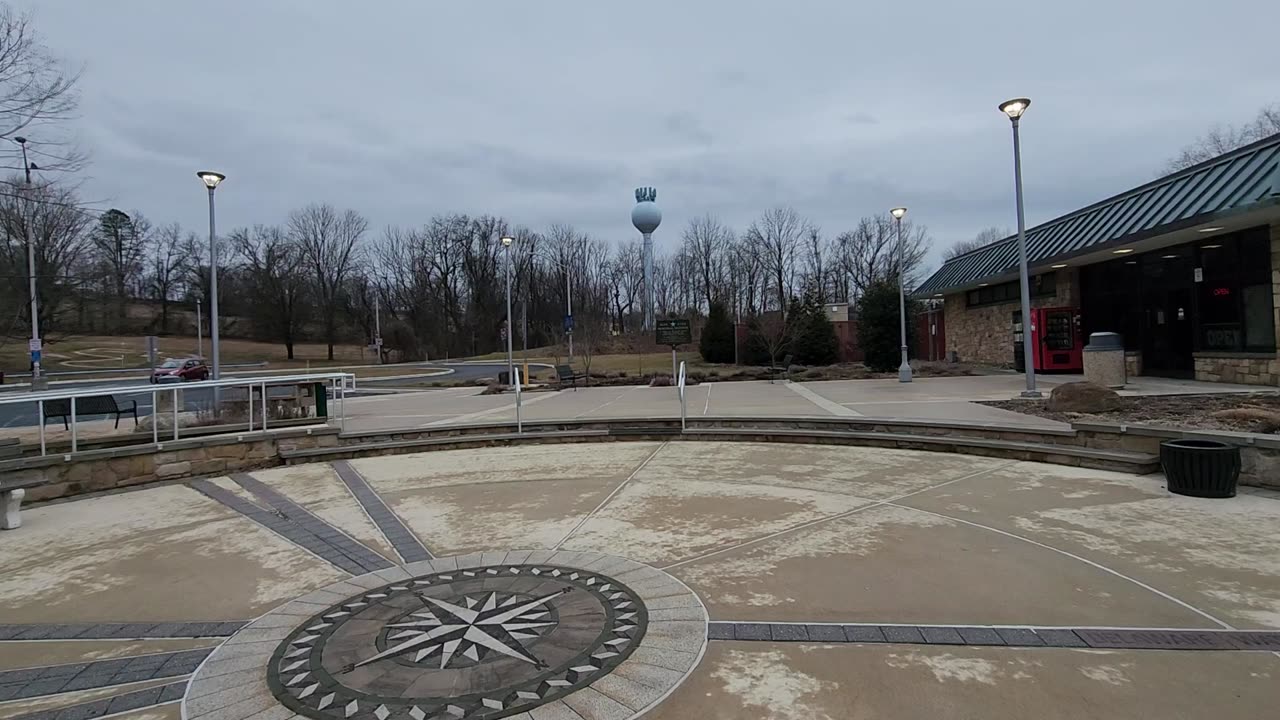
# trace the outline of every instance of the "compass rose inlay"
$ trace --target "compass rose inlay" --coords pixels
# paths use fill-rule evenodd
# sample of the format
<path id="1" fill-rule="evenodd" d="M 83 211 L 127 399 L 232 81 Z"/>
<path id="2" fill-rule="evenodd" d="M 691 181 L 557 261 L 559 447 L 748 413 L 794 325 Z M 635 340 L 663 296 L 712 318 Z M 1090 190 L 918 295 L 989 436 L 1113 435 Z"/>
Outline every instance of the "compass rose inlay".
<path id="1" fill-rule="evenodd" d="M 641 642 L 649 618 L 640 596 L 610 577 L 581 569 L 549 565 L 501 565 L 424 575 L 370 590 L 334 606 L 305 622 L 281 643 L 271 661 L 267 682 L 278 700 L 297 713 L 319 720 L 427 720 L 431 718 L 499 718 L 516 715 L 585 687 L 620 665 Z"/>

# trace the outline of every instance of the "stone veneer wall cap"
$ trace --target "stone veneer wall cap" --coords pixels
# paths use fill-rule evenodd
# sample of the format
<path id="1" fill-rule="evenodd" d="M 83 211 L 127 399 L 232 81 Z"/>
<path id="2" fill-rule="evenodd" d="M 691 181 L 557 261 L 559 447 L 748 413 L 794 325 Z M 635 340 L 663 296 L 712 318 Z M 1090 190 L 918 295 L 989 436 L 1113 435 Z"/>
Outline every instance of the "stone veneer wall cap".
<path id="1" fill-rule="evenodd" d="M 1256 446 L 1270 448 L 1280 448 L 1280 436 L 1267 434 L 1214 430 L 1200 430 L 1189 428 L 1175 428 L 1146 425 L 1130 425 L 1114 423 L 1073 422 L 1072 427 L 1077 430 L 1091 432 L 1109 432 L 1170 439 L 1190 438 L 1215 440 L 1241 446 Z"/>

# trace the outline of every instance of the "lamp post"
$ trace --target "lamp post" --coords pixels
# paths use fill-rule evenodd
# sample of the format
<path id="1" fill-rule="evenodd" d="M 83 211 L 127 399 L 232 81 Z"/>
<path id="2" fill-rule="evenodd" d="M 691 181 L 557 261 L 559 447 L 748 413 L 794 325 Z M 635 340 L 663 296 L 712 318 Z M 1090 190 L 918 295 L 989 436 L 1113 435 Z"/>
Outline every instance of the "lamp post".
<path id="1" fill-rule="evenodd" d="M 508 384 L 514 383 L 513 345 L 512 340 L 513 330 L 511 296 L 511 286 L 512 280 L 511 271 L 512 267 L 511 256 L 511 248 L 514 238 L 508 235 L 501 236 L 501 242 L 505 248 L 506 260 L 506 323 L 505 327 L 508 367 Z"/>
<path id="2" fill-rule="evenodd" d="M 901 221 L 908 210 L 904 207 L 897 207 L 890 211 L 895 223 L 897 242 L 900 306 L 900 316 L 901 362 L 899 368 L 899 382 L 908 383 L 912 381 L 912 370 L 908 359 L 907 324 L 905 298 L 905 276 L 904 255 L 901 226 Z"/>
<path id="3" fill-rule="evenodd" d="M 572 269 L 568 263 L 562 262 L 553 257 L 544 254 L 540 256 L 562 270 L 565 275 L 566 307 L 566 316 L 564 326 L 568 347 L 568 362 L 572 365 L 574 357 L 573 334 L 573 314 L 571 277 Z"/>
<path id="4" fill-rule="evenodd" d="M 1031 322 L 1028 259 L 1025 229 L 1022 173 L 1021 169 L 1019 125 L 1021 117 L 1032 102 L 1027 98 L 1015 98 L 999 105 L 1000 111 L 1007 115 L 1011 121 L 1013 132 L 1015 171 L 1015 179 L 1021 295 L 1021 322 L 1026 383 L 1026 389 L 1021 395 L 1027 398 L 1037 398 L 1041 396 L 1036 387 Z"/>
<path id="5" fill-rule="evenodd" d="M 42 388 L 40 354 L 42 349 L 39 331 L 37 286 L 36 274 L 35 251 L 31 227 L 32 215 L 30 211 L 32 182 L 31 171 L 38 168 L 28 161 L 26 147 L 27 139 L 22 136 L 14 136 L 14 141 L 18 143 L 22 150 L 26 189 L 24 208 L 24 230 L 27 253 L 29 284 L 31 327 L 31 336 L 29 348 L 31 353 L 31 388 L 34 392 Z"/>
<path id="6" fill-rule="evenodd" d="M 226 178 L 223 174 L 210 171 L 199 171 L 197 175 L 207 187 L 209 204 L 209 242 L 210 264 L 210 328 L 212 363 L 212 379 L 216 380 L 220 379 L 219 311 L 218 300 L 215 213 L 214 193 L 217 186 Z"/>

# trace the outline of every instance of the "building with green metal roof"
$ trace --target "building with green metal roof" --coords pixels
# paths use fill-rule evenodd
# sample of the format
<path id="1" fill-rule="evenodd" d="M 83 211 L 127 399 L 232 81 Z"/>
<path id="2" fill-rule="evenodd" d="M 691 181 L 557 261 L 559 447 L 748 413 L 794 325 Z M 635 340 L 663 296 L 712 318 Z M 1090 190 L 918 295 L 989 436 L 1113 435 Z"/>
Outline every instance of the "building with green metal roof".
<path id="1" fill-rule="evenodd" d="M 1038 328 L 1036 341 L 1052 347 L 1080 346 L 1093 332 L 1119 332 L 1123 337 L 1131 373 L 1272 385 L 1280 384 L 1276 329 L 1280 326 L 1280 135 L 1275 135 L 1028 229 L 1027 238 L 1033 308 L 1061 308 L 1060 317 L 1073 316 L 1073 323 L 1054 323 L 1055 338 Z M 951 259 L 916 289 L 915 296 L 943 299 L 948 350 L 962 360 L 1001 365 L 1015 364 L 1014 334 L 1019 301 L 1017 237 L 1012 236 Z"/>

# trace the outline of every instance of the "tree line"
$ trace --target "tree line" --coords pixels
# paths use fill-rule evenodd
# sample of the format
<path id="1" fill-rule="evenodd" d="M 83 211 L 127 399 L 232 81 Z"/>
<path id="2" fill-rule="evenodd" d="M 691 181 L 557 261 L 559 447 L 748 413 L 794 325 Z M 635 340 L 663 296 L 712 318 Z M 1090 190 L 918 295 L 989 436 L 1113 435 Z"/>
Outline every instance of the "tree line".
<path id="1" fill-rule="evenodd" d="M 295 210 L 277 223 L 235 228 L 216 239 L 222 333 L 281 343 L 291 357 L 297 342 L 372 342 L 375 332 L 375 307 L 379 308 L 386 347 L 405 359 L 483 354 L 502 348 L 506 321 L 505 280 L 510 255 L 515 339 L 535 347 L 563 341 L 567 301 L 570 295 L 579 343 L 635 332 L 642 322 L 643 281 L 640 240 L 609 243 L 562 223 L 537 231 L 494 215 L 440 214 L 415 227 L 389 226 L 376 233 L 360 212 L 317 202 Z M 210 296 L 208 236 L 173 223 L 157 224 L 140 212 L 112 209 L 97 215 L 81 208 L 74 189 L 46 182 L 0 198 L 0 273 L 11 336 L 20 336 L 29 321 L 24 239 L 29 225 L 36 253 L 41 328 L 47 333 L 190 333 L 193 304 Z M 897 276 L 896 228 L 889 217 L 864 217 L 852 229 L 829 236 L 790 207 L 769 209 L 739 232 L 709 214 L 689 221 L 674 248 L 655 258 L 655 303 L 658 316 L 704 317 L 714 303 L 721 302 L 738 322 L 771 313 L 785 315 L 794 298 L 805 297 L 818 304 L 853 301 L 875 281 Z M 926 228 L 903 221 L 904 264 L 910 276 L 921 266 L 931 242 Z M 129 311 L 141 302 L 155 309 L 140 316 Z M 515 238 L 509 252 L 499 240 L 507 234 Z"/>

